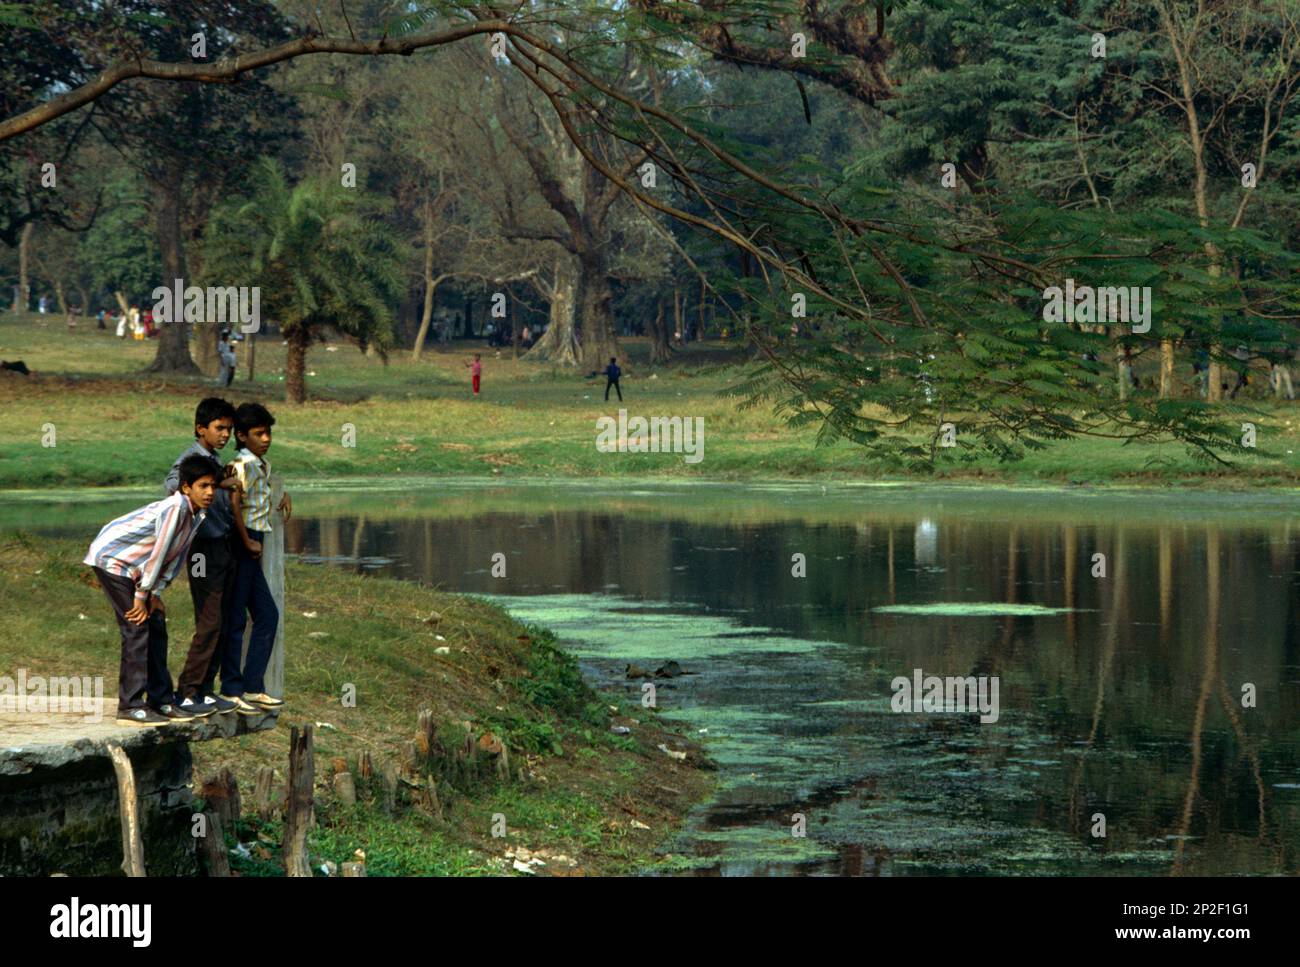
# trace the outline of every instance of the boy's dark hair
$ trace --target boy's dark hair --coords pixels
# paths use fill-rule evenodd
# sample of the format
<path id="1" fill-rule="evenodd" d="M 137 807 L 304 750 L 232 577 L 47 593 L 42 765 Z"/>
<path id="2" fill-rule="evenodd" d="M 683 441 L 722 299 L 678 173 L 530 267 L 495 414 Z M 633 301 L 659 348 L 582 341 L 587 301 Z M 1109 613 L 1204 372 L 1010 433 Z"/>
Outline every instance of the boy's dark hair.
<path id="1" fill-rule="evenodd" d="M 610 364 L 616 364 L 616 357 L 610 357 Z"/>
<path id="2" fill-rule="evenodd" d="M 211 460 L 197 454 L 192 454 L 181 461 L 179 468 L 179 485 L 191 485 L 203 476 L 217 477 L 217 472 Z"/>
<path id="3" fill-rule="evenodd" d="M 275 425 L 275 420 L 271 413 L 260 403 L 253 402 L 241 404 L 235 411 L 234 417 L 236 433 L 247 433 L 257 427 L 264 427 L 269 428 Z"/>
<path id="4" fill-rule="evenodd" d="M 229 418 L 233 421 L 236 414 L 235 407 L 223 398 L 209 397 L 201 400 L 196 407 L 194 422 L 196 427 L 201 426 L 206 427 L 216 420 L 223 418 Z M 195 436 L 199 435 L 196 428 Z"/>

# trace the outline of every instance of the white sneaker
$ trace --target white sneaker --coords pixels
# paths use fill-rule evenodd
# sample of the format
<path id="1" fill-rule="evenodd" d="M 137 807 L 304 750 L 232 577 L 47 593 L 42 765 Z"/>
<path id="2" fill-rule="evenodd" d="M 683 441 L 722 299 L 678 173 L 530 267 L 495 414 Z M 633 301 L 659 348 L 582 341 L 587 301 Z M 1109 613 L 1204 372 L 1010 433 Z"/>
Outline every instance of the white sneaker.
<path id="1" fill-rule="evenodd" d="M 241 715 L 257 715 L 266 713 L 266 709 L 255 706 L 244 700 L 243 696 L 224 696 L 226 700 L 235 704 L 235 711 Z"/>
<path id="2" fill-rule="evenodd" d="M 243 697 L 249 702 L 267 709 L 277 709 L 285 703 L 281 700 L 273 697 L 265 693 L 245 693 Z"/>

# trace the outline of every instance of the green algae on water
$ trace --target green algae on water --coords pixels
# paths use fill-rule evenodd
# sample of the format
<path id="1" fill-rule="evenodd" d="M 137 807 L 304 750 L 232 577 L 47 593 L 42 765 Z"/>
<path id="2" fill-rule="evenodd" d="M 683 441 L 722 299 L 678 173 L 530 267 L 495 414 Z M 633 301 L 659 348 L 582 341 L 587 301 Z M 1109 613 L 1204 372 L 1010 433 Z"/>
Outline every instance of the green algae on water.
<path id="1" fill-rule="evenodd" d="M 973 617 L 996 616 L 1051 616 L 1078 610 L 1070 608 L 1057 608 L 1025 603 L 979 602 L 935 602 L 924 604 L 910 604 L 879 606 L 871 610 L 876 613 L 929 616 Z"/>

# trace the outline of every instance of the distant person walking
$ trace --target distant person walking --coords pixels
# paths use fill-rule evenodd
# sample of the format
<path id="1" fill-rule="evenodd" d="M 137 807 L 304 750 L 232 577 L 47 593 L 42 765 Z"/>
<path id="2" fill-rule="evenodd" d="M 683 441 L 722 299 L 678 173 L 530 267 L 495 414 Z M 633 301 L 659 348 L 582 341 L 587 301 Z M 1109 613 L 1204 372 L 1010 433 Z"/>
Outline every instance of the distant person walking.
<path id="1" fill-rule="evenodd" d="M 236 367 L 237 359 L 234 349 L 231 343 L 229 330 L 222 330 L 217 348 L 220 362 L 220 373 L 218 381 L 218 386 L 227 387 L 231 385 Z"/>
<path id="2" fill-rule="evenodd" d="M 605 372 L 607 379 L 607 383 L 604 396 L 604 400 L 608 401 L 611 386 L 616 391 L 620 402 L 623 400 L 619 383 L 621 371 L 616 362 L 616 357 L 611 357 Z"/>
<path id="3" fill-rule="evenodd" d="M 1240 364 L 1236 369 L 1237 380 L 1229 394 L 1229 398 L 1235 400 L 1236 396 L 1240 389 L 1250 384 L 1248 372 L 1251 356 L 1249 349 L 1244 344 L 1238 346 L 1233 354 Z"/>
<path id="4" fill-rule="evenodd" d="M 479 353 L 475 353 L 473 359 L 473 363 L 463 363 L 471 369 L 471 378 L 473 394 L 475 398 L 479 398 L 480 394 L 481 377 L 482 369 L 481 358 Z"/>

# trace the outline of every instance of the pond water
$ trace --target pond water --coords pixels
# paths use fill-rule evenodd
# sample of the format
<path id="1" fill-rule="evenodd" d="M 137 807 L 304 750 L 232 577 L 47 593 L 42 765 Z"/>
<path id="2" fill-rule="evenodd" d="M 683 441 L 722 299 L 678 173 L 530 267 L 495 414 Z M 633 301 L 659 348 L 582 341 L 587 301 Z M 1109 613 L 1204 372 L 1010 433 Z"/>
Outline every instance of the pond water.
<path id="1" fill-rule="evenodd" d="M 672 659 L 689 674 L 654 680 L 658 708 L 688 725 L 720 766 L 718 793 L 692 814 L 667 871 L 705 874 L 1294 874 L 1300 848 L 1300 515 L 1295 494 L 995 490 L 903 486 L 704 484 L 592 481 L 547 483 L 406 480 L 297 490 L 286 548 L 304 561 L 412 579 L 452 591 L 490 595 L 521 619 L 552 628 L 595 682 L 642 699 L 642 682 L 625 677 L 629 663 L 653 670 Z M 99 506 L 9 497 L 0 506 L 0 524 L 74 533 L 139 499 L 101 491 Z M 988 686 L 985 709 L 895 709 L 896 679 L 969 677 Z M 505 576 L 493 576 L 494 554 L 504 555 Z"/>

